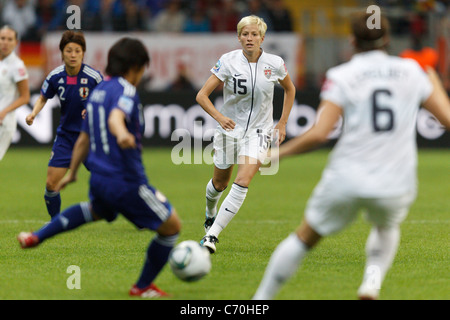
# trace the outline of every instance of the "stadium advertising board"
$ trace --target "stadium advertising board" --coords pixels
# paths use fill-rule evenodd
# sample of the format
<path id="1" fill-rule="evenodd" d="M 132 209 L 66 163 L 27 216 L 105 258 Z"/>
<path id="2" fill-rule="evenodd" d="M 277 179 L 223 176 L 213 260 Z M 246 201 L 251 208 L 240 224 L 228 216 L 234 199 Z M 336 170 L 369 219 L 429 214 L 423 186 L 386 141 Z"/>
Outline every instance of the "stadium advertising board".
<path id="1" fill-rule="evenodd" d="M 174 146 L 187 136 L 194 141 L 201 141 L 207 144 L 211 141 L 214 129 L 217 124 L 195 101 L 196 92 L 152 92 L 144 91 L 140 94 L 143 107 L 143 114 L 145 121 L 144 146 Z M 25 118 L 32 110 L 31 106 L 23 106 L 16 111 L 18 122 L 18 128 L 13 143 L 20 145 L 29 146 L 42 144 L 51 145 L 53 141 L 60 117 L 59 112 L 59 102 L 57 98 L 52 98 L 37 117 L 35 123 L 29 127 L 25 122 Z M 298 92 L 288 122 L 286 130 L 288 139 L 303 133 L 313 125 L 317 115 L 316 109 L 319 102 L 319 93 L 315 91 Z M 418 114 L 417 127 L 417 141 L 419 147 L 450 148 L 450 133 L 445 131 L 435 119 L 425 110 L 421 109 Z M 274 119 L 279 119 L 282 107 L 283 91 L 279 89 L 274 92 Z M 215 92 L 211 97 L 212 101 L 219 109 L 223 102 L 221 92 Z M 341 130 L 340 124 L 330 136 L 332 142 L 338 138 Z M 34 93 L 31 98 L 31 103 L 35 102 L 40 94 Z"/>

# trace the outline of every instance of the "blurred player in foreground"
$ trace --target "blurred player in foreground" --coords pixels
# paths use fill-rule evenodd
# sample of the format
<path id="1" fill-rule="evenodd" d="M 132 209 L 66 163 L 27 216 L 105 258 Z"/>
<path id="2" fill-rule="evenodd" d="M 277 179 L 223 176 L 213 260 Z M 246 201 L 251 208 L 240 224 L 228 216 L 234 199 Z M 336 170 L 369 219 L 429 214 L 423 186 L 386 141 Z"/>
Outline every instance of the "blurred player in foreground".
<path id="1" fill-rule="evenodd" d="M 86 111 L 86 102 L 89 95 L 96 86 L 102 81 L 102 77 L 100 73 L 82 62 L 86 49 L 86 44 L 85 39 L 82 33 L 69 30 L 64 32 L 61 38 L 59 46 L 64 64 L 57 67 L 49 73 L 41 88 L 41 92 L 40 96 L 37 100 L 31 113 L 26 118 L 27 125 L 32 125 L 36 117 L 44 107 L 48 99 L 58 95 L 61 106 L 61 117 L 48 166 L 47 173 L 46 186 L 44 198 L 49 215 L 53 217 L 59 213 L 61 208 L 61 199 L 60 194 L 55 188 L 67 172 L 69 168 L 74 145 L 79 135 L 84 115 Z"/>
<path id="2" fill-rule="evenodd" d="M 295 88 L 291 80 L 282 58 L 265 52 L 261 47 L 264 40 L 267 27 L 266 23 L 260 18 L 256 16 L 248 16 L 241 19 L 237 26 L 238 39 L 243 49 L 232 51 L 223 55 L 211 70 L 212 74 L 197 95 L 197 101 L 207 113 L 213 117 L 219 124 L 214 135 L 214 170 L 213 177 L 208 183 L 206 189 L 206 217 L 204 225 L 206 234 L 201 243 L 214 254 L 219 235 L 237 213 L 245 200 L 250 182 L 258 171 L 267 154 L 272 138 L 272 131 L 278 132 L 278 144 L 284 141 L 286 133 L 286 125 L 295 97 Z M 279 83 L 285 91 L 282 115 L 277 125 L 273 129 L 273 102 L 274 86 Z M 220 110 L 216 109 L 208 97 L 222 82 L 224 86 L 224 104 Z M 228 186 L 233 170 L 234 164 L 238 164 L 238 171 L 230 190 L 217 213 L 217 205 L 223 192 Z"/>
<path id="3" fill-rule="evenodd" d="M 15 30 L 8 26 L 3 26 L 0 30 L 0 160 L 2 160 L 11 143 L 12 139 L 17 127 L 17 122 L 15 112 L 16 109 L 29 102 L 30 96 L 27 70 L 22 60 L 15 54 L 14 50 L 18 43 L 18 36 Z"/>
<path id="4" fill-rule="evenodd" d="M 366 264 L 362 283 L 357 293 L 360 299 L 377 299 L 383 280 L 395 257 L 400 239 L 400 225 L 407 215 L 409 208 L 415 199 L 417 190 L 417 172 L 416 117 L 421 103 L 450 131 L 450 102 L 437 75 L 432 69 L 428 69 L 428 76 L 414 60 L 389 56 L 385 51 L 389 38 L 389 27 L 387 19 L 382 17 L 380 29 L 368 29 L 366 22 L 370 15 L 363 13 L 352 18 L 351 23 L 356 53 L 350 61 L 329 70 L 322 90 L 317 122 L 308 132 L 287 142 L 279 148 L 279 159 L 309 151 L 324 143 L 339 119 L 343 117 L 343 132 L 330 157 L 321 179 L 307 204 L 304 220 L 297 230 L 280 243 L 272 255 L 254 299 L 273 299 L 283 285 L 296 271 L 309 250 L 315 246 L 321 238 L 340 231 L 355 219 L 360 209 L 365 209 L 372 228 L 366 244 Z"/>
<path id="5" fill-rule="evenodd" d="M 177 214 L 163 194 L 150 185 L 146 176 L 141 154 L 142 150 L 143 117 L 141 115 L 141 107 L 136 88 L 150 60 L 146 49 L 140 41 L 129 38 L 122 38 L 109 51 L 106 72 L 111 78 L 100 83 L 90 96 L 87 106 L 87 115 L 79 137 L 75 145 L 69 173 L 62 179 L 58 189 L 76 180 L 78 170 L 82 162 L 88 157 L 91 171 L 90 186 L 90 202 L 80 203 L 68 208 L 52 219 L 50 223 L 34 233 L 19 233 L 18 240 L 23 248 L 29 248 L 39 245 L 45 240 L 59 233 L 71 230 L 89 222 L 101 219 L 112 221 L 121 213 L 140 229 L 144 228 L 156 230 L 157 234 L 148 248 L 142 273 L 136 284 L 130 289 L 130 295 L 144 297 L 157 297 L 167 295 L 154 285 L 153 281 L 166 263 L 170 252 L 177 240 L 181 225 Z"/>

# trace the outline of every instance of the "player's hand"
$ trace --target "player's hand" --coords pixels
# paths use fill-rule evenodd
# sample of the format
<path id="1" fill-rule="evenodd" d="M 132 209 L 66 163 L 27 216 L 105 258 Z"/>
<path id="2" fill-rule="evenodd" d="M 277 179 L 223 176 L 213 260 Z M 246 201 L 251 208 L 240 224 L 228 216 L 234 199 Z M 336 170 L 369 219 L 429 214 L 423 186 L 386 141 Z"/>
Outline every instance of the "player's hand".
<path id="1" fill-rule="evenodd" d="M 26 120 L 27 125 L 31 126 L 33 124 L 35 117 L 33 114 L 29 114 L 26 118 L 25 120 Z"/>
<path id="2" fill-rule="evenodd" d="M 117 137 L 117 142 L 120 148 L 123 149 L 133 149 L 137 147 L 134 135 L 130 134 L 132 133 L 127 132 Z"/>
<path id="3" fill-rule="evenodd" d="M 228 118 L 229 117 L 222 116 L 218 121 L 222 128 L 227 131 L 230 131 L 234 129 L 236 124 L 235 123 L 232 119 Z"/>
<path id="4" fill-rule="evenodd" d="M 84 120 L 86 118 L 87 110 L 85 109 L 83 109 L 81 113 L 82 119 Z"/>
<path id="5" fill-rule="evenodd" d="M 77 180 L 76 176 L 74 176 L 69 172 L 58 184 L 55 191 L 58 192 L 61 190 L 63 190 L 67 185 L 76 181 Z"/>
<path id="6" fill-rule="evenodd" d="M 277 137 L 276 146 L 280 146 L 283 141 L 285 140 L 286 136 L 286 125 L 279 122 L 274 128 L 276 133 L 277 133 Z"/>

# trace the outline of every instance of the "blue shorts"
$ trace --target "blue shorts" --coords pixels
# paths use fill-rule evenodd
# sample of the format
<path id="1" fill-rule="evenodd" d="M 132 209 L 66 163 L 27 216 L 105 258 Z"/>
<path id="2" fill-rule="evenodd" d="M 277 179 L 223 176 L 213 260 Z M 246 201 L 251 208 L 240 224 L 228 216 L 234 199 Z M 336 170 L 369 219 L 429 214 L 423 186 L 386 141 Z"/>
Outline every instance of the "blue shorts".
<path id="1" fill-rule="evenodd" d="M 72 156 L 73 149 L 77 139 L 80 133 L 63 131 L 58 133 L 57 132 L 52 149 L 52 153 L 49 161 L 48 166 L 52 167 L 65 168 L 69 168 Z M 87 169 L 88 167 L 85 162 L 84 164 Z"/>
<path id="2" fill-rule="evenodd" d="M 120 180 L 95 174 L 91 174 L 89 195 L 92 208 L 95 214 L 103 218 L 109 222 L 113 221 L 117 216 L 120 213 L 127 219 L 139 228 L 147 228 L 151 230 L 156 230 L 165 221 L 170 217 L 172 210 L 172 206 L 164 195 L 153 187 L 148 184 L 133 183 Z"/>

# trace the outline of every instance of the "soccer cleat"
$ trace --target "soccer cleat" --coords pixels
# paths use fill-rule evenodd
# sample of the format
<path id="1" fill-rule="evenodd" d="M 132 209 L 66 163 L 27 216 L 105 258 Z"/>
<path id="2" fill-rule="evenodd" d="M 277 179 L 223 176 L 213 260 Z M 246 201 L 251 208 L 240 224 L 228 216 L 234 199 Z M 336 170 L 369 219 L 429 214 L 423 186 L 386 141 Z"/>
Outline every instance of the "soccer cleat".
<path id="1" fill-rule="evenodd" d="M 30 248 L 35 247 L 40 244 L 39 239 L 37 236 L 30 232 L 22 232 L 18 235 L 17 239 L 19 242 L 22 248 Z"/>
<path id="2" fill-rule="evenodd" d="M 359 300 L 378 300 L 379 294 L 379 289 L 374 288 L 369 286 L 365 286 L 364 284 L 360 286 L 357 293 Z"/>
<path id="3" fill-rule="evenodd" d="M 200 244 L 208 249 L 211 254 L 215 253 L 216 249 L 216 248 L 215 244 L 219 242 L 218 238 L 212 235 L 208 236 L 207 234 L 200 242 Z"/>
<path id="4" fill-rule="evenodd" d="M 169 294 L 165 292 L 160 289 L 155 285 L 153 283 L 148 286 L 142 289 L 138 288 L 135 284 L 130 290 L 129 295 L 132 296 L 146 298 L 157 298 L 170 296 Z"/>
<path id="5" fill-rule="evenodd" d="M 204 229 L 205 227 L 205 233 L 207 233 L 213 224 L 215 220 L 216 216 L 210 217 L 209 218 L 207 214 L 205 214 L 206 218 L 205 216 Z"/>

